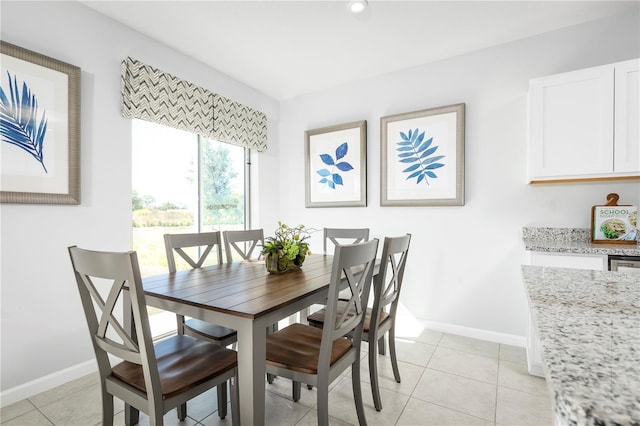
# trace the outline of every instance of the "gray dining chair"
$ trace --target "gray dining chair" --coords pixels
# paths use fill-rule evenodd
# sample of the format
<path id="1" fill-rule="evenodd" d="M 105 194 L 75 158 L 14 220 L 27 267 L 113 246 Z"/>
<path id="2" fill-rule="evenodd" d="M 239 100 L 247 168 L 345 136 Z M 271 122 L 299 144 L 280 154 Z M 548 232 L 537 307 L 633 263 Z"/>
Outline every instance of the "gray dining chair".
<path id="1" fill-rule="evenodd" d="M 368 241 L 370 232 L 369 228 L 325 228 L 323 230 L 323 251 L 326 255 L 329 249 L 339 244 L 353 244 Z M 320 305 L 312 305 L 312 306 L 302 309 L 299 313 L 300 322 L 307 322 L 312 309 L 316 310 L 320 308 Z"/>
<path id="2" fill-rule="evenodd" d="M 328 247 L 327 243 L 333 244 L 334 246 L 338 244 L 351 244 L 358 243 L 369 240 L 369 235 L 370 231 L 369 228 L 325 228 L 323 230 L 323 249 L 324 253 L 328 253 L 327 251 Z"/>
<path id="3" fill-rule="evenodd" d="M 369 371 L 374 404 L 377 411 L 383 409 L 380 396 L 377 364 L 379 351 L 377 347 L 380 342 L 384 344 L 384 335 L 388 336 L 390 357 L 395 380 L 400 383 L 401 379 L 398 366 L 395 342 L 395 327 L 397 310 L 411 238 L 410 234 L 398 237 L 389 237 L 385 238 L 378 272 L 373 279 L 374 298 L 372 308 L 367 308 L 362 338 L 369 343 L 368 357 L 369 361 Z M 322 328 L 325 324 L 325 310 L 321 310 L 309 316 L 308 321 L 311 326 Z M 346 301 L 339 300 L 337 309 L 340 314 L 346 312 L 348 306 Z"/>
<path id="4" fill-rule="evenodd" d="M 154 344 L 150 329 L 145 297 L 136 252 L 123 253 L 86 250 L 73 246 L 68 249 L 98 366 L 102 399 L 102 425 L 113 425 L 114 395 L 133 409 L 133 424 L 137 423 L 139 410 L 149 415 L 150 425 L 163 425 L 164 414 L 177 407 L 178 420 L 185 420 L 187 413 L 187 401 L 217 386 L 231 382 L 232 424 L 239 425 L 239 413 L 237 381 L 237 355 L 235 351 L 191 336 L 175 335 Z M 130 315 L 124 315 L 132 320 L 132 326 L 128 327 L 114 314 L 116 307 L 121 305 L 128 309 L 125 294 L 130 298 Z"/>
<path id="5" fill-rule="evenodd" d="M 233 258 L 234 254 L 239 256 L 241 259 L 246 261 L 260 259 L 261 257 L 261 246 L 264 245 L 264 234 L 263 229 L 254 229 L 250 230 L 237 230 L 223 231 L 226 259 L 227 257 L 227 263 L 233 263 Z M 257 250 L 257 254 L 253 252 Z"/>
<path id="6" fill-rule="evenodd" d="M 175 252 L 192 268 L 200 268 L 212 253 L 216 253 L 216 264 L 222 265 L 222 243 L 220 231 L 213 232 L 174 234 L 164 234 L 164 240 L 169 272 L 177 272 Z M 194 336 L 204 338 L 222 346 L 227 346 L 236 342 L 237 336 L 236 331 L 231 329 L 192 318 L 187 319 L 182 315 L 177 314 L 177 330 L 178 334 L 185 334 Z M 203 249 L 199 256 L 191 256 L 182 249 L 186 248 Z M 198 257 L 196 261 L 192 257 Z"/>
<path id="7" fill-rule="evenodd" d="M 164 240 L 169 272 L 177 272 L 175 252 L 192 268 L 201 268 L 212 253 L 216 252 L 216 264 L 222 264 L 222 244 L 220 230 L 211 232 L 174 234 L 164 234 Z M 237 334 L 236 330 L 194 318 L 187 318 L 177 313 L 177 334 L 183 334 L 207 340 L 221 346 L 235 345 L 237 341 Z M 226 414 L 226 402 L 227 387 L 225 382 L 218 387 L 217 395 L 220 413 L 223 419 Z M 191 256 L 184 249 L 188 248 L 194 249 Z"/>
<path id="8" fill-rule="evenodd" d="M 294 383 L 293 392 L 294 402 L 300 399 L 300 383 L 303 382 L 317 387 L 317 419 L 319 425 L 328 425 L 328 397 L 329 385 L 351 366 L 352 386 L 358 419 L 360 425 L 367 424 L 363 407 L 360 376 L 361 340 L 377 250 L 378 239 L 371 241 L 352 245 L 336 246 L 328 291 L 327 306 L 325 310 L 324 325 L 322 329 L 299 323 L 295 323 L 267 336 L 266 349 L 266 365 L 267 373 L 291 379 Z M 351 296 L 345 306 L 345 311 L 341 314 L 338 309 L 341 288 L 346 288 Z"/>

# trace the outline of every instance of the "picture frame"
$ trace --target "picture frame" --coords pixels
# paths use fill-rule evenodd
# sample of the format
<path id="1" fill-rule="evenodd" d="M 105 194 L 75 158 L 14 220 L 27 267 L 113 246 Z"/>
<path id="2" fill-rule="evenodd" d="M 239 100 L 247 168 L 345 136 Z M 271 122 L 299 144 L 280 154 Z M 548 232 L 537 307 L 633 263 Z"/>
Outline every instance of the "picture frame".
<path id="1" fill-rule="evenodd" d="M 381 145 L 381 206 L 464 206 L 465 110 L 465 103 L 451 105 L 382 117 L 380 121 Z"/>
<path id="2" fill-rule="evenodd" d="M 80 204 L 80 89 L 81 71 L 78 67 L 0 40 L 1 69 L 0 84 L 2 91 L 0 105 L 3 109 L 0 125 L 1 140 L 0 145 L 1 170 L 0 181 L 0 203 L 39 204 Z"/>
<path id="3" fill-rule="evenodd" d="M 629 244 L 636 245 L 639 237 L 638 218 L 638 207 L 631 205 L 617 205 L 619 198 L 618 194 L 612 193 L 607 195 L 607 203 L 604 205 L 593 205 L 591 215 L 591 242 L 596 244 L 600 243 L 605 244 Z"/>
<path id="4" fill-rule="evenodd" d="M 305 131 L 305 206 L 309 208 L 320 207 L 366 207 L 366 147 L 367 143 L 366 130 L 367 120 L 362 120 L 338 125 L 314 129 Z"/>

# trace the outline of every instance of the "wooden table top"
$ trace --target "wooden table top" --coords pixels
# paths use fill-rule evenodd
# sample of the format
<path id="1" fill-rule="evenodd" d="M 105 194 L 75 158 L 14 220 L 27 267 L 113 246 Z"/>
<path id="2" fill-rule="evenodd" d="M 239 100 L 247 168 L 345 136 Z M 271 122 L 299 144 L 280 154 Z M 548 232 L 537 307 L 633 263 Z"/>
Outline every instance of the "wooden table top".
<path id="1" fill-rule="evenodd" d="M 329 285 L 333 256 L 323 255 L 312 255 L 307 257 L 302 268 L 279 274 L 271 274 L 266 269 L 264 261 L 246 262 L 218 265 L 143 278 L 143 287 L 147 295 L 188 304 L 202 308 L 226 313 L 232 315 L 254 319 L 277 310 L 281 307 L 295 302 L 311 294 L 326 291 Z"/>

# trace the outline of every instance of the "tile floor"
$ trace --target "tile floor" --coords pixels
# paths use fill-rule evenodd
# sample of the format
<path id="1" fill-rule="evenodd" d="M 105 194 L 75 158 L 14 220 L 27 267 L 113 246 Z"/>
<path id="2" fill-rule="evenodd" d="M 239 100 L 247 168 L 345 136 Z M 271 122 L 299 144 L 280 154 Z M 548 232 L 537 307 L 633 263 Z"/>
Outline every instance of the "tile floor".
<path id="1" fill-rule="evenodd" d="M 525 350 L 521 348 L 426 330 L 417 336 L 396 338 L 402 383 L 395 383 L 389 359 L 381 359 L 379 365 L 380 384 L 383 409 L 377 413 L 373 407 L 366 357 L 362 363 L 363 397 L 368 425 L 552 425 L 551 399 L 544 379 L 527 374 Z M 98 426 L 101 422 L 100 392 L 97 382 L 97 374 L 93 374 L 2 408 L 0 417 L 1 425 L 62 425 Z M 291 383 L 285 379 L 276 379 L 275 383 L 266 386 L 267 425 L 316 425 L 315 389 L 309 391 L 303 386 L 301 400 L 295 404 L 291 399 Z M 188 403 L 188 420 L 178 423 L 175 411 L 168 412 L 164 419 L 166 425 L 231 425 L 230 416 L 221 421 L 217 414 L 215 389 Z M 333 382 L 329 397 L 331 425 L 357 425 L 349 372 Z M 115 425 L 124 425 L 123 404 L 116 399 Z M 140 425 L 148 425 L 148 418 L 141 413 Z"/>

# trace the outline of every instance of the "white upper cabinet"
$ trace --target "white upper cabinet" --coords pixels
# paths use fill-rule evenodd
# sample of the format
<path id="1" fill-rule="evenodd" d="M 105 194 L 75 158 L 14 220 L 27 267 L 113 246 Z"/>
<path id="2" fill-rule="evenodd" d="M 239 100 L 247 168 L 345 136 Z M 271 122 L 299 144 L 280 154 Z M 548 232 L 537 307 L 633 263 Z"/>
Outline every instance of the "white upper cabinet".
<path id="1" fill-rule="evenodd" d="M 640 176 L 639 106 L 640 90 L 640 60 L 633 60 L 534 79 L 530 81 L 529 108 L 528 182 L 627 178 Z"/>
<path id="2" fill-rule="evenodd" d="M 638 174 L 640 166 L 640 59 L 615 64 L 615 121 L 614 136 L 615 140 L 614 151 L 614 171 L 619 172 L 626 172 Z"/>

